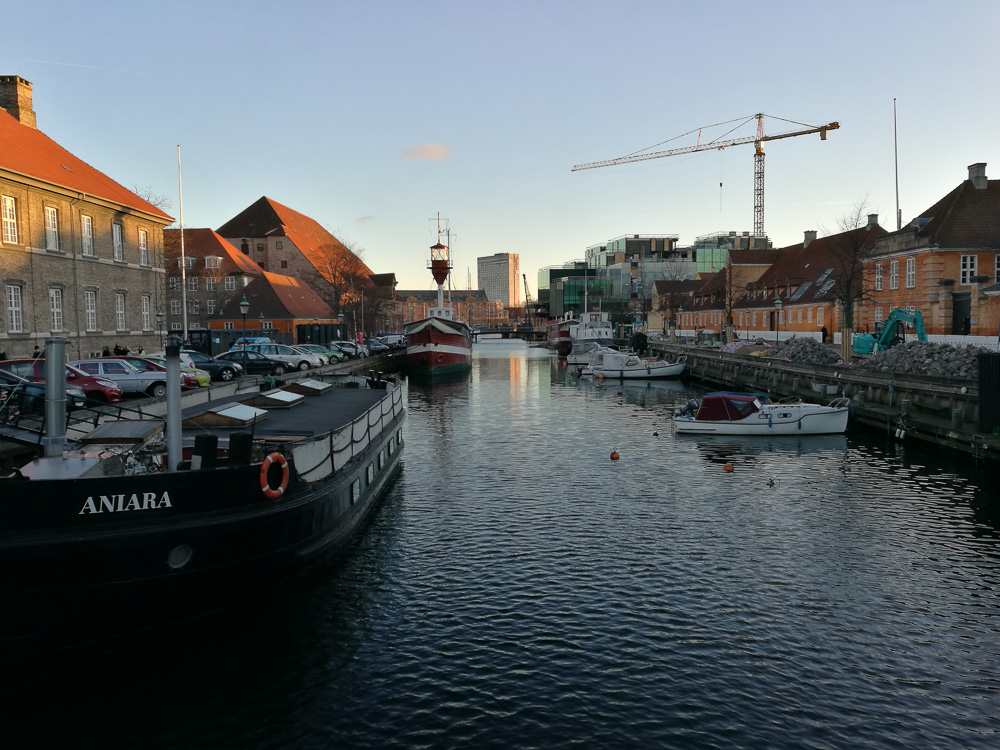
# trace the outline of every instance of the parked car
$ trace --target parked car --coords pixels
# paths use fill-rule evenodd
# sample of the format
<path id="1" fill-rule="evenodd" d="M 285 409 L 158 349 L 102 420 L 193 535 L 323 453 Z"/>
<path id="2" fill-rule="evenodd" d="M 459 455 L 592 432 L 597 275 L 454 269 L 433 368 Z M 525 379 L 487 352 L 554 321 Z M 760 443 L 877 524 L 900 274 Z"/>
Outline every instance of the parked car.
<path id="1" fill-rule="evenodd" d="M 243 374 L 242 370 L 238 364 L 221 360 L 195 350 L 182 350 L 179 356 L 182 369 L 187 368 L 194 370 L 201 370 L 208 373 L 210 380 L 216 380 L 229 381 Z M 146 357 L 165 365 L 165 352 L 157 352 Z"/>
<path id="2" fill-rule="evenodd" d="M 385 333 L 379 335 L 377 338 L 388 345 L 392 348 L 397 349 L 405 348 L 406 342 L 406 338 L 404 334 L 392 333 Z"/>
<path id="3" fill-rule="evenodd" d="M 67 364 L 67 383 L 81 388 L 84 392 L 88 401 L 92 403 L 116 403 L 122 400 L 122 389 L 115 381 L 101 377 L 95 377 Z M 11 359 L 0 362 L 0 369 L 13 373 L 32 382 L 44 382 L 46 377 L 45 371 L 46 359 Z"/>
<path id="4" fill-rule="evenodd" d="M 246 346 L 245 350 L 255 351 L 273 360 L 284 362 L 288 370 L 304 370 L 314 367 L 319 367 L 327 364 L 326 358 L 315 353 L 303 351 L 298 351 L 293 347 L 288 345 L 269 343 L 271 344 L 251 344 Z"/>
<path id="5" fill-rule="evenodd" d="M 182 378 L 182 388 L 187 389 L 194 389 L 211 383 L 208 373 L 193 368 L 182 366 L 180 370 Z M 150 358 L 135 356 L 123 356 L 115 358 L 127 362 L 139 371 L 151 371 L 166 372 L 165 361 L 161 361 L 151 357 Z"/>
<path id="6" fill-rule="evenodd" d="M 289 369 L 286 363 L 268 358 L 258 352 L 245 349 L 227 352 L 218 355 L 217 359 L 240 365 L 245 374 L 264 374 L 279 375 L 283 374 Z"/>
<path id="7" fill-rule="evenodd" d="M 335 341 L 331 344 L 335 345 L 347 354 L 351 358 L 363 358 L 369 355 L 368 349 L 362 345 L 349 341 Z"/>
<path id="8" fill-rule="evenodd" d="M 273 343 L 272 339 L 268 337 L 242 337 L 236 339 L 230 349 L 230 351 L 240 349 L 252 344 L 260 344 Z"/>
<path id="9" fill-rule="evenodd" d="M 106 378 L 119 384 L 125 394 L 140 395 L 147 395 L 159 398 L 165 397 L 167 390 L 167 374 L 165 370 L 157 370 L 139 369 L 122 359 L 110 358 L 72 361 L 71 365 L 93 376 Z M 183 374 L 181 378 L 183 384 Z"/>
<path id="10" fill-rule="evenodd" d="M 385 342 L 377 338 L 370 338 L 367 344 L 368 349 L 373 355 L 385 352 L 390 351 L 391 347 Z"/>
<path id="11" fill-rule="evenodd" d="M 44 414 L 46 390 L 44 383 L 33 382 L 7 371 L 0 370 L 0 412 L 4 413 L 0 421 L 7 420 L 15 425 L 20 417 L 28 414 L 35 416 Z M 80 387 L 75 385 L 66 385 L 66 409 L 70 411 L 86 405 L 87 400 L 86 395 Z"/>
<path id="12" fill-rule="evenodd" d="M 323 357 L 331 364 L 346 359 L 346 355 L 342 351 L 332 349 L 316 344 L 304 344 L 293 347 L 299 350 L 304 350 L 313 354 L 317 354 Z"/>

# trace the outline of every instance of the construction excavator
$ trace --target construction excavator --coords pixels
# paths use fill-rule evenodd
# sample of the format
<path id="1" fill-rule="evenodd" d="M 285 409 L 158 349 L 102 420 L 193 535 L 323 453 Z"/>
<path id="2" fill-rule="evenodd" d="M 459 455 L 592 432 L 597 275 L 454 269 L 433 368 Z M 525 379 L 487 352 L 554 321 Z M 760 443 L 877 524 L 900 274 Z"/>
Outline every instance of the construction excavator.
<path id="1" fill-rule="evenodd" d="M 897 344 L 905 342 L 906 326 L 913 326 L 918 341 L 926 342 L 927 338 L 921 313 L 917 310 L 911 311 L 904 309 L 898 308 L 892 310 L 884 322 L 877 324 L 876 334 L 855 334 L 853 338 L 852 350 L 854 354 L 869 354 L 884 351 Z"/>

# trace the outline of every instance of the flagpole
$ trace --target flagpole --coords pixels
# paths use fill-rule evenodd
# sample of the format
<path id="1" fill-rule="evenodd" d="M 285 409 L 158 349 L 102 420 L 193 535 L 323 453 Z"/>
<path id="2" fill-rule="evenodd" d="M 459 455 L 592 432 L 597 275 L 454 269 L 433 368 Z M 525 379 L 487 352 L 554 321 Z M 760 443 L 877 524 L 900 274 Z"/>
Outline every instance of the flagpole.
<path id="1" fill-rule="evenodd" d="M 186 261 L 184 239 L 183 200 L 181 174 L 181 156 L 180 145 L 177 145 L 178 181 L 179 203 L 180 247 L 181 282 L 182 312 L 183 330 L 181 338 L 186 338 L 188 330 L 188 314 L 186 300 Z"/>

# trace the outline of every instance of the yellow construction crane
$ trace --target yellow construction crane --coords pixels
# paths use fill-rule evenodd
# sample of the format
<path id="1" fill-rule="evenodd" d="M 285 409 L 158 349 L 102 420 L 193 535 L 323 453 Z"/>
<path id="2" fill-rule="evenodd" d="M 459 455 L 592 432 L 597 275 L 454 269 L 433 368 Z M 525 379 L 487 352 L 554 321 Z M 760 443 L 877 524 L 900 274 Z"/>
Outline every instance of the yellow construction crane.
<path id="1" fill-rule="evenodd" d="M 530 323 L 533 321 L 529 309 L 532 301 L 529 290 L 526 274 L 522 274 L 525 293 L 525 320 Z"/>
<path id="2" fill-rule="evenodd" d="M 821 140 L 826 140 L 828 130 L 840 129 L 839 121 L 796 131 L 769 135 L 764 134 L 764 114 L 758 113 L 752 117 L 741 120 L 742 125 L 756 117 L 757 121 L 757 135 L 725 140 L 717 140 L 701 144 L 700 139 L 701 128 L 698 130 L 699 142 L 694 146 L 649 153 L 636 154 L 603 161 L 577 165 L 571 169 L 575 171 L 629 163 L 707 150 L 722 149 L 733 146 L 753 143 L 755 147 L 754 164 L 754 235 L 764 237 L 764 159 L 763 142 L 810 134 L 819 133 Z M 729 131 L 735 130 L 738 125 Z"/>

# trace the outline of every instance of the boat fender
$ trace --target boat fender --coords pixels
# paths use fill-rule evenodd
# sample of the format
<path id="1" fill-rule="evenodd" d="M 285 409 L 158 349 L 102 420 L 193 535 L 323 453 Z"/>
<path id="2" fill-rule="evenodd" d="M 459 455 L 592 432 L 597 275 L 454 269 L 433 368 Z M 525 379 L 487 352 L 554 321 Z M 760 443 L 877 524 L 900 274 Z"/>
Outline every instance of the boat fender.
<path id="1" fill-rule="evenodd" d="M 282 496 L 288 484 L 289 476 L 289 466 L 283 455 L 277 452 L 271 452 L 264 460 L 261 465 L 260 474 L 260 479 L 261 489 L 265 497 L 272 500 L 276 500 Z M 269 482 L 268 475 L 269 469 L 272 463 L 278 464 L 282 471 L 280 485 L 276 488 L 272 488 Z"/>
<path id="2" fill-rule="evenodd" d="M 768 419 L 768 427 L 770 428 L 773 426 L 772 422 L 772 418 L 769 414 Z"/>

